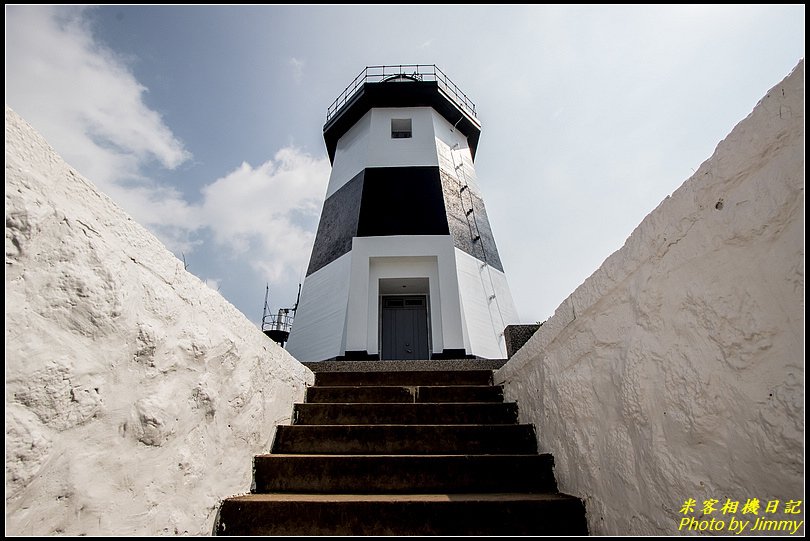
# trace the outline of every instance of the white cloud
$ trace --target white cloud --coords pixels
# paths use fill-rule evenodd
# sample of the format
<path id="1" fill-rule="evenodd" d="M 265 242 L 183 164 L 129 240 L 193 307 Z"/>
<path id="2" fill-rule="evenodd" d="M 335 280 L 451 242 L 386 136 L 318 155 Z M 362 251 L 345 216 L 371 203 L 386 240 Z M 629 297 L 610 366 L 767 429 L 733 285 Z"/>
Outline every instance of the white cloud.
<path id="1" fill-rule="evenodd" d="M 58 144 L 57 150 L 84 174 L 105 188 L 120 181 L 140 178 L 140 167 L 154 162 L 171 169 L 186 161 L 190 156 L 159 115 L 144 104 L 142 95 L 148 90 L 137 81 L 124 62 L 112 52 L 95 41 L 82 16 L 83 8 L 13 6 L 6 9 L 6 102 L 41 132 L 48 140 Z"/>
<path id="2" fill-rule="evenodd" d="M 329 174 L 329 162 L 325 157 L 316 158 L 293 147 L 285 147 L 275 154 L 274 159 L 254 168 L 246 162 L 230 173 L 203 188 L 204 199 L 199 214 L 204 226 L 210 228 L 215 241 L 222 246 L 227 246 L 232 254 L 249 254 L 251 264 L 269 280 L 274 281 L 292 272 L 296 274 L 308 259 L 315 232 L 302 221 L 314 223 L 319 213 Z"/>
<path id="3" fill-rule="evenodd" d="M 210 230 L 215 243 L 232 255 L 239 255 L 271 281 L 283 276 L 296 276 L 307 260 L 329 170 L 327 158 L 315 158 L 290 146 L 280 150 L 273 159 L 255 168 L 246 163 L 203 188 L 203 201 L 191 205 L 176 188 L 154 184 L 141 171 L 153 163 L 172 170 L 191 157 L 157 112 L 142 101 L 147 89 L 139 82 L 123 60 L 96 41 L 83 16 L 84 8 L 14 6 L 6 9 L 6 102 L 41 132 L 59 153 L 72 165 L 101 188 L 137 220 L 158 235 L 174 252 L 188 254 L 201 242 L 199 233 Z M 296 83 L 303 77 L 304 61 L 292 57 L 289 62 Z M 218 279 L 208 279 L 205 284 L 218 290 Z"/>
<path id="4" fill-rule="evenodd" d="M 6 9 L 6 102 L 36 128 L 69 163 L 94 182 L 140 222 L 151 227 L 172 249 L 189 251 L 192 246 L 187 229 L 195 226 L 192 211 L 176 190 L 156 185 L 145 178 L 141 171 L 146 165 L 156 164 L 173 170 L 191 156 L 156 111 L 149 108 L 142 99 L 147 89 L 139 83 L 122 59 L 96 41 L 83 16 L 85 9 L 73 7 L 15 6 Z"/>
<path id="5" fill-rule="evenodd" d="M 289 65 L 291 66 L 293 79 L 296 83 L 296 84 L 300 84 L 302 81 L 305 62 L 294 57 L 289 59 Z"/>

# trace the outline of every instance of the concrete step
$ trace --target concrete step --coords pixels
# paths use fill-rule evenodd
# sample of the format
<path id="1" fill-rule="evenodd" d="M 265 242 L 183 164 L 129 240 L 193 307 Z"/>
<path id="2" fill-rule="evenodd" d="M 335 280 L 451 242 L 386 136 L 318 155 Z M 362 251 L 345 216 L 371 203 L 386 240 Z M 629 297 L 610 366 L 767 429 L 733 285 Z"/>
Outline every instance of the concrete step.
<path id="1" fill-rule="evenodd" d="M 425 386 L 462 385 L 491 385 L 493 372 L 489 370 L 426 371 L 422 370 L 411 371 L 331 372 L 315 372 L 315 386 Z"/>
<path id="2" fill-rule="evenodd" d="M 314 372 L 331 372 L 335 371 L 348 372 L 428 370 L 438 371 L 457 370 L 498 370 L 506 363 L 508 359 L 497 359 L 493 360 L 487 359 L 444 359 L 442 360 L 399 360 L 395 361 L 387 360 L 378 361 L 360 360 L 352 360 L 305 362 L 301 363 Z"/>
<path id="3" fill-rule="evenodd" d="M 356 403 L 338 404 L 305 404 L 295 404 L 293 417 L 295 425 L 318 425 L 409 424 L 515 424 L 517 420 L 517 405 L 513 403 L 423 403 L 395 404 Z"/>
<path id="4" fill-rule="evenodd" d="M 254 457 L 254 493 L 285 492 L 312 493 L 386 493 L 391 494 L 416 493 L 519 492 L 536 493 L 557 491 L 553 470 L 553 457 L 549 454 L 533 455 L 319 455 L 266 454 Z"/>
<path id="5" fill-rule="evenodd" d="M 564 494 L 445 494 L 390 495 L 254 494 L 230 498 L 223 502 L 216 528 L 217 535 L 582 535 L 587 534 L 584 506 L 580 500 Z"/>
<path id="6" fill-rule="evenodd" d="M 272 453 L 309 454 L 531 454 L 537 452 L 533 425 L 509 425 L 309 425 L 277 426 Z"/>
<path id="7" fill-rule="evenodd" d="M 410 403 L 485 402 L 503 402 L 503 387 L 486 385 L 460 386 L 435 386 L 425 387 L 417 386 L 413 387 L 401 386 L 357 386 L 353 387 L 345 386 L 330 387 L 326 386 L 308 388 L 306 394 L 306 403 Z"/>

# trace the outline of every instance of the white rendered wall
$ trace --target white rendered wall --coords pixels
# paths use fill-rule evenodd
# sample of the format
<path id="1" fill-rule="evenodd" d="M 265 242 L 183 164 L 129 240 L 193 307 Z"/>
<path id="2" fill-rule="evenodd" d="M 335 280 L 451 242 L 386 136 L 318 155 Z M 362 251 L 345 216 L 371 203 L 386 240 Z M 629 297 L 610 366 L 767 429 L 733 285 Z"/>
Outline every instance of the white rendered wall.
<path id="1" fill-rule="evenodd" d="M 435 142 L 439 166 L 448 173 L 458 179 L 462 184 L 466 182 L 476 194 L 480 194 L 476 175 L 471 154 L 466 136 L 459 131 L 438 112 L 432 111 Z"/>
<path id="2" fill-rule="evenodd" d="M 429 107 L 410 107 L 408 108 L 375 108 L 371 110 L 372 118 L 370 129 L 368 167 L 421 166 L 438 166 L 432 117 L 433 109 Z M 412 138 L 395 139 L 391 137 L 391 119 L 405 119 L 412 118 Z"/>
<path id="3" fill-rule="evenodd" d="M 591 534 L 677 535 L 682 503 L 692 497 L 701 505 L 708 498 L 739 500 L 780 500 L 780 512 L 788 500 L 804 500 L 804 148 L 804 62 L 767 94 L 748 117 L 738 124 L 697 172 L 644 219 L 624 244 L 560 306 L 521 350 L 495 376 L 505 386 L 507 398 L 518 401 L 521 421 L 535 423 L 541 451 L 554 453 L 559 489 L 585 499 Z M 801 515 L 764 515 L 773 520 L 804 519 L 804 502 Z M 758 517 L 736 514 L 737 520 Z"/>
<path id="4" fill-rule="evenodd" d="M 365 237 L 353 239 L 350 302 L 348 313 L 346 350 L 365 350 L 369 353 L 378 353 L 379 301 L 379 278 L 428 278 L 430 287 L 430 306 L 432 347 L 433 353 L 440 353 L 444 349 L 464 349 L 454 252 L 451 236 L 405 236 Z"/>
<path id="5" fill-rule="evenodd" d="M 367 349 L 369 353 L 379 353 L 379 330 L 380 326 L 379 303 L 379 285 L 380 279 L 391 278 L 427 278 L 429 287 L 428 297 L 429 305 L 431 348 L 431 353 L 442 353 L 444 341 L 442 330 L 442 309 L 439 282 L 438 257 L 416 257 L 373 257 L 368 260 L 369 277 L 368 286 Z"/>
<path id="6" fill-rule="evenodd" d="M 288 352 L 300 361 L 319 361 L 342 355 L 345 350 L 347 307 L 349 300 L 350 275 L 352 266 L 352 252 L 348 252 L 305 278 L 298 309 L 286 348 Z"/>
<path id="7" fill-rule="evenodd" d="M 266 337 L 219 294 L 183 269 L 182 263 L 89 182 L 68 166 L 26 122 L 6 107 L 5 172 L 6 251 L 5 256 L 5 513 L 5 535 L 94 535 L 99 536 L 210 535 L 221 499 L 250 490 L 253 456 L 269 450 L 276 424 L 289 422 L 293 402 L 300 401 L 313 374 Z"/>
<path id="8" fill-rule="evenodd" d="M 487 265 L 458 248 L 454 249 L 458 276 L 458 283 L 465 328 L 469 343 L 468 353 L 490 359 L 506 358 L 506 351 L 503 333 L 505 326 L 519 322 L 517 312 L 504 273 Z"/>
<path id="9" fill-rule="evenodd" d="M 433 109 L 429 107 L 413 107 L 411 108 L 374 108 L 367 113 L 339 139 L 336 148 L 335 157 L 326 197 L 330 196 L 365 168 L 372 167 L 436 166 L 438 162 L 434 131 Z M 412 138 L 391 138 L 391 119 L 412 119 Z"/>
<path id="10" fill-rule="evenodd" d="M 379 278 L 428 278 L 430 286 L 431 345 L 433 353 L 440 353 L 445 349 L 465 349 L 468 353 L 487 358 L 503 358 L 506 354 L 502 332 L 505 326 L 519 322 L 517 312 L 504 274 L 454 247 L 450 236 L 390 236 L 353 238 L 352 251 L 308 277 L 303 290 L 297 320 L 286 349 L 301 361 L 318 361 L 342 355 L 347 351 L 366 351 L 370 354 L 378 353 L 379 307 Z"/>
<path id="11" fill-rule="evenodd" d="M 326 196 L 328 198 L 366 167 L 369 160 L 369 138 L 371 118 L 371 111 L 369 111 L 348 130 L 337 142 L 334 159 Z"/>

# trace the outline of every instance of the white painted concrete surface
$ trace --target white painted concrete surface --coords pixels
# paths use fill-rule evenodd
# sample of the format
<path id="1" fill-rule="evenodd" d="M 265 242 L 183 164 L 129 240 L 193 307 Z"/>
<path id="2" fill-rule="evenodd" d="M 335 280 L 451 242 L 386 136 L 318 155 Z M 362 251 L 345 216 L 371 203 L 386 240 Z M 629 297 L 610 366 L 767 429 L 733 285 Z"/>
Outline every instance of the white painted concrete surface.
<path id="1" fill-rule="evenodd" d="M 237 310 L 193 275 L 155 238 L 68 166 L 26 122 L 6 107 L 5 381 L 6 535 L 101 535 L 210 534 L 220 499 L 250 490 L 252 456 L 270 449 L 275 425 L 289 421 L 293 401 L 300 401 L 313 374 L 267 338 Z"/>
<path id="2" fill-rule="evenodd" d="M 347 311 L 352 263 L 352 252 L 349 252 L 310 275 L 306 277 L 297 313 L 286 348 L 291 355 L 302 362 L 323 360 L 342 355 L 345 351 Z"/>
<path id="3" fill-rule="evenodd" d="M 469 343 L 468 351 L 477 356 L 492 359 L 506 359 L 506 350 L 503 331 L 507 325 L 519 323 L 518 315 L 504 273 L 487 265 L 463 251 L 456 248 L 454 250 L 464 324 Z"/>
<path id="4" fill-rule="evenodd" d="M 433 109 L 429 107 L 409 107 L 407 108 L 375 108 L 371 110 L 372 118 L 370 127 L 368 167 L 438 166 L 432 117 Z M 391 137 L 391 119 L 407 119 L 412 119 L 412 138 L 395 139 Z"/>
<path id="5" fill-rule="evenodd" d="M 768 92 L 747 118 L 740 122 L 696 173 L 646 217 L 621 248 L 563 302 L 556 312 L 495 376 L 505 385 L 507 398 L 518 401 L 522 421 L 535 423 L 541 451 L 554 453 L 559 489 L 585 499 L 591 534 L 677 534 L 682 502 L 694 497 L 700 510 L 705 499 L 770 501 L 804 500 L 804 62 L 787 78 Z M 779 514 L 768 518 L 798 518 Z"/>
<path id="6" fill-rule="evenodd" d="M 369 137 L 371 118 L 371 110 L 359 120 L 338 140 L 328 186 L 325 198 L 329 197 L 365 168 L 369 160 Z"/>
<path id="7" fill-rule="evenodd" d="M 475 195 L 480 196 L 480 191 L 470 149 L 466 136 L 459 131 L 440 114 L 433 110 L 433 122 L 437 155 L 440 168 L 458 180 L 462 185 L 467 184 Z"/>
<path id="8" fill-rule="evenodd" d="M 347 346 L 348 350 L 365 350 L 372 354 L 379 353 L 378 337 L 379 323 L 379 279 L 384 278 L 428 278 L 430 290 L 430 308 L 432 347 L 433 353 L 441 353 L 443 349 L 464 348 L 460 315 L 459 294 L 456 284 L 456 272 L 452 240 L 449 235 L 422 235 L 415 236 L 362 237 L 353 239 L 353 258 Z"/>
<path id="9" fill-rule="evenodd" d="M 434 130 L 433 109 L 429 107 L 414 107 L 412 108 L 374 108 L 367 113 L 339 139 L 336 148 L 335 157 L 326 196 L 328 198 L 366 167 L 389 167 L 438 166 L 438 161 Z M 391 119 L 403 119 L 412 118 L 412 137 L 397 139 L 391 138 Z"/>
<path id="10" fill-rule="evenodd" d="M 299 311 L 287 349 L 300 361 L 319 361 L 342 355 L 347 351 L 365 351 L 371 354 L 379 354 L 379 280 L 395 278 L 428 278 L 429 290 L 432 353 L 441 353 L 445 349 L 465 349 L 470 354 L 493 359 L 504 358 L 506 354 L 502 333 L 504 326 L 518 322 L 517 312 L 504 274 L 454 247 L 450 235 L 424 236 L 361 237 L 353 239 L 352 251 L 309 276 L 303 289 Z"/>

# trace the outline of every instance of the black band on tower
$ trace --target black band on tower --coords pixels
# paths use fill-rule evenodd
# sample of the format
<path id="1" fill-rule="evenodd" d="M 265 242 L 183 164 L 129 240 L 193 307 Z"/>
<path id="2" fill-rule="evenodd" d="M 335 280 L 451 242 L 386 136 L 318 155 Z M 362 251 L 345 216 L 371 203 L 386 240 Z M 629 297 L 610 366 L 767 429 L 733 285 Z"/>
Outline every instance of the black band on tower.
<path id="1" fill-rule="evenodd" d="M 451 235 L 456 247 L 499 270 L 503 271 L 482 198 L 477 193 L 465 194 L 465 201 L 472 201 L 473 212 L 468 215 L 459 196 L 458 181 L 435 166 L 393 167 L 365 168 L 325 201 L 307 273 L 307 277 L 351 250 L 353 237 L 391 236 L 396 235 Z"/>

